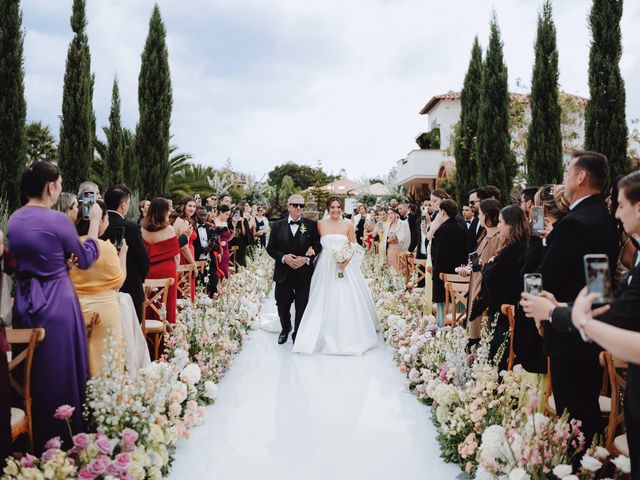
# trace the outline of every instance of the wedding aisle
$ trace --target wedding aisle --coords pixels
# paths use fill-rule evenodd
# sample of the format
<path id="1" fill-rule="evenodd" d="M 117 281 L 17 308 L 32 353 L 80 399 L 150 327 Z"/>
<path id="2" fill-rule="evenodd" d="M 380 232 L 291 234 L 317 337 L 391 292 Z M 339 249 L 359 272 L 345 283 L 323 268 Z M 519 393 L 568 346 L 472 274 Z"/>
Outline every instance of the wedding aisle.
<path id="1" fill-rule="evenodd" d="M 278 346 L 276 334 L 261 330 L 254 332 L 228 374 L 221 382 L 216 403 L 208 408 L 208 418 L 204 425 L 191 431 L 191 438 L 178 444 L 175 463 L 169 478 L 175 480 L 198 478 L 224 480 L 261 479 L 337 479 L 453 479 L 461 473 L 457 466 L 444 463 L 439 457 L 440 448 L 436 440 L 436 432 L 429 418 L 429 409 L 417 402 L 414 396 L 403 391 L 404 378 L 392 361 L 381 339 L 377 348 L 360 357 L 300 356 L 291 354 L 292 343 Z"/>

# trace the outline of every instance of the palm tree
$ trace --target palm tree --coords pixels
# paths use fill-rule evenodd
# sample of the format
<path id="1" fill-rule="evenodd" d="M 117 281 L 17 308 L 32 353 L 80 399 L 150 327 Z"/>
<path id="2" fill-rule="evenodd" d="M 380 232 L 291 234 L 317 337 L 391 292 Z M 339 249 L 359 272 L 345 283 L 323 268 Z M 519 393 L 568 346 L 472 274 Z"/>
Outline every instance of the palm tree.
<path id="1" fill-rule="evenodd" d="M 198 164 L 192 164 L 188 163 L 177 173 L 172 175 L 169 180 L 169 190 L 172 196 L 178 198 L 188 196 L 192 196 L 196 193 L 203 195 L 209 194 L 211 188 L 208 179 L 216 174 L 212 167 Z"/>
<path id="2" fill-rule="evenodd" d="M 27 146 L 26 154 L 28 163 L 39 160 L 44 160 L 53 161 L 57 160 L 57 147 L 54 138 L 49 129 L 50 128 L 39 121 L 37 122 L 31 122 L 27 124 L 25 133 Z"/>
<path id="3" fill-rule="evenodd" d="M 193 158 L 191 154 L 187 153 L 176 153 L 179 147 L 175 145 L 171 145 L 169 149 L 169 172 L 170 178 L 174 175 L 178 174 L 185 170 L 190 164 L 190 160 Z"/>

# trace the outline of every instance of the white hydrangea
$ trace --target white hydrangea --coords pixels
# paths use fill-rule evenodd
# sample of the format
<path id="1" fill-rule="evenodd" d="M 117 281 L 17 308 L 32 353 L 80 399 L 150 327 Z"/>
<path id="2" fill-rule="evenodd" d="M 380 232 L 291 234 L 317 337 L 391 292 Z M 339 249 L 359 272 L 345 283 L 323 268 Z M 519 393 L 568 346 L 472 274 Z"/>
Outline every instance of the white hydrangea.
<path id="1" fill-rule="evenodd" d="M 215 400 L 217 396 L 218 387 L 217 386 L 214 382 L 210 381 L 205 381 L 204 386 L 204 396 L 212 400 Z"/>
<path id="2" fill-rule="evenodd" d="M 505 434 L 505 428 L 500 425 L 491 425 L 483 432 L 480 450 L 480 458 L 483 460 L 491 460 L 495 461 L 496 459 L 501 458 L 507 442 Z"/>
<path id="3" fill-rule="evenodd" d="M 201 371 L 198 365 L 194 363 L 191 363 L 184 368 L 180 374 L 179 379 L 189 384 L 193 385 L 197 384 L 200 380 L 201 376 Z"/>

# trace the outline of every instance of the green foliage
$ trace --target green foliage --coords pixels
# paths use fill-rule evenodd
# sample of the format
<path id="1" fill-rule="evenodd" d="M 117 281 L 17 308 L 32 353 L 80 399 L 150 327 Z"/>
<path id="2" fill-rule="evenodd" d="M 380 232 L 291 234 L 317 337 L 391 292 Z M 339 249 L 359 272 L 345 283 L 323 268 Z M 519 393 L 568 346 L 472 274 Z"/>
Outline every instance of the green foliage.
<path id="1" fill-rule="evenodd" d="M 482 185 L 495 185 L 501 190 L 503 199 L 510 198 L 514 177 L 517 171 L 517 164 L 510 146 L 511 140 L 509 128 L 509 109 L 510 99 L 507 82 L 508 78 L 507 69 L 503 59 L 503 46 L 496 17 L 494 12 L 490 24 L 490 38 L 487 50 L 482 81 L 481 98 L 478 119 L 477 148 L 478 183 Z"/>
<path id="2" fill-rule="evenodd" d="M 197 193 L 204 197 L 211 193 L 211 188 L 209 184 L 208 177 L 212 177 L 215 173 L 212 167 L 195 164 L 188 164 L 177 173 L 170 176 L 169 183 L 169 191 L 173 198 L 178 200 L 186 196 L 192 196 Z"/>
<path id="3" fill-rule="evenodd" d="M 288 162 L 272 169 L 268 174 L 268 181 L 269 185 L 277 187 L 281 185 L 284 176 L 289 176 L 293 181 L 295 188 L 299 190 L 305 190 L 311 186 L 319 182 L 323 185 L 330 183 L 336 178 L 326 174 L 323 170 L 306 165 L 300 165 L 293 162 Z"/>
<path id="4" fill-rule="evenodd" d="M 471 52 L 471 57 L 465 78 L 461 95 L 461 114 L 454 142 L 454 155 L 456 163 L 456 169 L 458 180 L 456 184 L 456 197 L 459 203 L 467 198 L 468 192 L 478 185 L 477 160 L 477 135 L 483 71 L 482 52 L 476 35 Z"/>
<path id="5" fill-rule="evenodd" d="M 619 65 L 622 52 L 620 22 L 623 11 L 623 0 L 594 0 L 589 17 L 590 28 L 592 36 L 589 60 L 589 80 L 590 100 L 586 108 L 585 129 L 585 148 L 602 153 L 608 158 L 611 177 L 628 173 L 631 169 L 631 164 L 627 154 L 628 131 L 625 112 L 626 95 L 624 81 L 621 75 Z"/>
<path id="6" fill-rule="evenodd" d="M 102 178 L 103 184 L 103 189 L 107 189 L 111 185 L 122 183 L 124 179 L 123 172 L 123 151 L 124 149 L 120 110 L 120 99 L 118 81 L 116 77 L 113 84 L 111 108 L 109 119 L 109 127 L 104 129 L 107 139 L 107 145 L 104 168 L 104 172 Z"/>
<path id="7" fill-rule="evenodd" d="M 80 183 L 91 178 L 91 165 L 94 153 L 93 151 L 95 134 L 95 118 L 92 105 L 93 87 L 93 79 L 91 73 L 91 61 L 86 27 L 85 0 L 74 0 L 71 21 L 71 26 L 75 35 L 71 42 L 68 50 L 64 80 L 59 149 L 60 166 L 64 181 L 64 187 L 66 191 L 76 191 Z"/>
<path id="8" fill-rule="evenodd" d="M 20 10 L 18 0 L 0 0 L 0 193 L 6 198 L 10 209 L 16 209 L 20 204 L 19 181 L 26 158 L 26 140 L 25 136 L 26 102 L 24 96 L 24 83 L 23 54 L 24 34 L 22 28 L 22 14 Z"/>
<path id="9" fill-rule="evenodd" d="M 136 131 L 136 153 L 140 166 L 141 195 L 146 198 L 150 198 L 167 190 L 170 172 L 169 153 L 170 130 L 172 107 L 172 90 L 166 42 L 166 32 L 157 3 L 153 10 L 149 25 L 149 29 L 143 53 L 138 87 L 139 121 Z"/>
<path id="10" fill-rule="evenodd" d="M 369 208 L 374 206 L 376 204 L 378 196 L 368 193 L 364 193 L 356 196 L 357 203 L 358 202 L 362 203 L 365 205 Z"/>
<path id="11" fill-rule="evenodd" d="M 441 144 L 440 139 L 440 128 L 435 128 L 429 132 L 423 133 L 416 138 L 416 142 L 421 149 L 439 149 Z"/>
<path id="12" fill-rule="evenodd" d="M 133 191 L 140 192 L 141 188 L 139 160 L 135 153 L 135 137 L 134 133 L 126 128 L 123 128 L 122 134 L 123 154 L 123 175 L 124 183 Z"/>
<path id="13" fill-rule="evenodd" d="M 556 31 L 552 16 L 552 8 L 550 0 L 546 0 L 541 13 L 538 18 L 537 35 L 535 46 L 535 58 L 532 79 L 531 106 L 531 121 L 528 132 L 526 156 L 527 179 L 528 185 L 539 185 L 562 182 L 563 176 L 561 120 L 561 110 L 558 100 L 558 53 L 556 45 Z"/>
<path id="14" fill-rule="evenodd" d="M 27 163 L 40 160 L 52 161 L 56 161 L 58 156 L 57 147 L 55 140 L 48 126 L 42 124 L 41 121 L 28 123 L 26 127 L 26 155 Z"/>
<path id="15" fill-rule="evenodd" d="M 228 194 L 232 183 L 228 175 L 220 172 L 214 172 L 212 176 L 207 178 L 209 185 L 211 189 L 220 199 L 222 195 Z"/>

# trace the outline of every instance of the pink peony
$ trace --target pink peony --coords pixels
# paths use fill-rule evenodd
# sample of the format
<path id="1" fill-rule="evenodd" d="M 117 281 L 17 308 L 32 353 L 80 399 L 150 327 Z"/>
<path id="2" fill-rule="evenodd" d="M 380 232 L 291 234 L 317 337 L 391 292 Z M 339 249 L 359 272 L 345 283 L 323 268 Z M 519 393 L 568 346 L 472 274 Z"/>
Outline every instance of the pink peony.
<path id="1" fill-rule="evenodd" d="M 85 433 L 81 433 L 76 435 L 73 437 L 73 442 L 74 446 L 81 450 L 82 450 L 86 449 L 90 442 L 90 440 L 89 436 Z"/>
<path id="2" fill-rule="evenodd" d="M 99 451 L 105 455 L 111 455 L 113 451 L 114 447 L 113 442 L 105 436 L 101 437 L 97 438 L 95 444 Z"/>
<path id="3" fill-rule="evenodd" d="M 56 436 L 47 441 L 44 446 L 45 450 L 52 449 L 60 449 L 62 444 L 62 442 L 59 436 Z"/>
<path id="4" fill-rule="evenodd" d="M 126 471 L 130 468 L 131 464 L 131 456 L 126 453 L 121 453 L 116 456 L 114 461 L 113 463 L 119 471 Z"/>
<path id="5" fill-rule="evenodd" d="M 70 406 L 71 405 L 66 405 L 59 406 L 56 410 L 53 417 L 59 420 L 65 420 L 71 417 L 75 411 L 75 407 Z"/>
<path id="6" fill-rule="evenodd" d="M 97 475 L 96 475 L 91 472 L 85 467 L 84 467 L 82 468 L 81 468 L 78 474 L 78 478 L 86 480 L 91 480 L 95 479 Z"/>
<path id="7" fill-rule="evenodd" d="M 27 453 L 27 454 L 20 459 L 20 465 L 24 468 L 29 468 L 34 467 L 34 463 L 37 459 L 36 457 Z"/>

